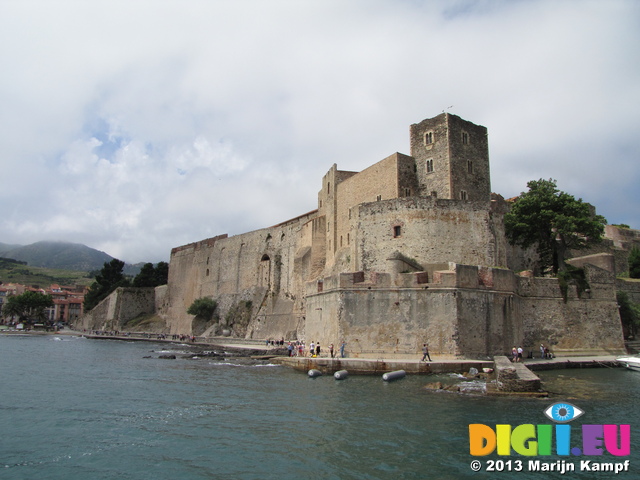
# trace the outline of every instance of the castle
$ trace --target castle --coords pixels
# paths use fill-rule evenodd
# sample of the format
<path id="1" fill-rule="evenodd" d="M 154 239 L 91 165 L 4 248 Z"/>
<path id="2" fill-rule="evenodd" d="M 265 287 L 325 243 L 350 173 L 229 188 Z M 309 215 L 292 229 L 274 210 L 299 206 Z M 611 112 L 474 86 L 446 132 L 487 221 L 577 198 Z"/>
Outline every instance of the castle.
<path id="1" fill-rule="evenodd" d="M 410 155 L 395 153 L 360 172 L 342 171 L 334 164 L 322 179 L 317 209 L 268 228 L 230 237 L 222 235 L 172 249 L 168 285 L 155 291 L 154 309 L 166 322 L 168 332 L 207 336 L 224 335 L 255 339 L 283 338 L 318 342 L 324 346 L 346 342 L 352 355 L 373 356 L 382 354 L 415 355 L 426 341 L 434 353 L 459 357 L 487 356 L 509 352 L 514 344 L 534 348 L 541 343 L 550 344 L 557 353 L 622 353 L 624 346 L 616 298 L 616 265 L 625 258 L 598 252 L 574 262 L 584 268 L 590 289 L 582 293 L 572 286 L 564 296 L 555 278 L 536 278 L 527 271 L 531 256 L 507 243 L 502 219 L 509 207 L 502 197 L 491 193 L 487 129 L 447 112 L 410 126 Z M 194 300 L 207 296 L 217 301 L 219 318 L 208 322 L 185 313 Z"/>

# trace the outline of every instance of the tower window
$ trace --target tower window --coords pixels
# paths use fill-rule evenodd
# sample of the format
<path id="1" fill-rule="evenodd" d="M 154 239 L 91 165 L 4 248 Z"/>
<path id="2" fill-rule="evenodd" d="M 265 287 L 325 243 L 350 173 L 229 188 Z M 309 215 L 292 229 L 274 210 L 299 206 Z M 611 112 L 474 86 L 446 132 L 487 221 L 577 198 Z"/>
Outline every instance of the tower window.
<path id="1" fill-rule="evenodd" d="M 382 196 L 381 195 L 377 195 L 377 200 L 378 202 L 382 200 Z"/>
<path id="2" fill-rule="evenodd" d="M 467 162 L 468 172 L 469 174 L 473 174 L 474 173 L 473 166 L 473 162 L 472 160 L 468 160 Z"/>
<path id="3" fill-rule="evenodd" d="M 464 145 L 468 145 L 469 143 L 469 136 L 467 132 L 462 132 L 462 142 Z"/>
<path id="4" fill-rule="evenodd" d="M 465 190 L 461 190 L 460 193 L 460 199 L 463 200 L 467 200 L 468 198 L 467 192 Z"/>
<path id="5" fill-rule="evenodd" d="M 411 189 L 407 187 L 405 187 L 404 190 L 404 196 L 406 197 L 410 197 L 411 195 Z"/>
<path id="6" fill-rule="evenodd" d="M 434 136 L 432 131 L 431 131 L 424 133 L 424 141 L 425 145 L 430 145 L 434 143 Z"/>
<path id="7" fill-rule="evenodd" d="M 426 160 L 426 172 L 429 173 L 433 172 L 434 171 L 433 164 L 433 159 L 430 159 Z"/>
<path id="8" fill-rule="evenodd" d="M 394 226 L 393 228 L 393 232 L 394 238 L 400 237 L 401 235 L 401 226 Z"/>

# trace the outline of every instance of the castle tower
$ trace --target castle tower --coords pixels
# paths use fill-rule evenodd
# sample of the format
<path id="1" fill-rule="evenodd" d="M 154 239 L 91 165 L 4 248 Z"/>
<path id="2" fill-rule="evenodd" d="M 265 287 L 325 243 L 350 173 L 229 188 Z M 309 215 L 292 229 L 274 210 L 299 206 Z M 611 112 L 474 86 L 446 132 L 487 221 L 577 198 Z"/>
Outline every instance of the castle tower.
<path id="1" fill-rule="evenodd" d="M 475 201 L 489 201 L 491 192 L 490 179 L 487 129 L 452 114 L 445 113 L 410 126 L 410 141 L 411 155 L 416 161 L 416 172 L 418 180 L 420 196 L 435 196 L 439 198 Z"/>

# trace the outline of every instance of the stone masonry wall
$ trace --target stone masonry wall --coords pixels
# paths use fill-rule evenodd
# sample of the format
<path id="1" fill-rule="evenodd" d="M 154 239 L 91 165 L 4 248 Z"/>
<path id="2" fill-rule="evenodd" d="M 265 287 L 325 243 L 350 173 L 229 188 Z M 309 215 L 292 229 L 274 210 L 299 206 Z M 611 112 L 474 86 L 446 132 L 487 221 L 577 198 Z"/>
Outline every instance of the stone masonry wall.
<path id="1" fill-rule="evenodd" d="M 252 323 L 234 334 L 261 335 L 280 337 L 296 329 L 303 307 L 302 291 L 305 273 L 309 275 L 314 271 L 314 257 L 309 242 L 313 237 L 313 227 L 317 212 L 310 213 L 276 226 L 232 237 L 221 236 L 174 249 L 171 258 L 169 272 L 169 287 L 166 294 L 166 309 L 161 313 L 170 323 L 172 333 L 188 333 L 192 332 L 193 316 L 185 313 L 194 300 L 203 297 L 214 298 L 218 303 L 218 313 L 223 324 L 228 311 L 239 302 L 252 302 Z"/>
<path id="2" fill-rule="evenodd" d="M 125 288 L 119 287 L 88 313 L 84 315 L 80 318 L 75 326 L 76 329 L 97 330 L 110 331 L 121 330 L 123 325 L 130 320 L 144 314 L 150 314 L 155 312 L 155 288 Z"/>
<path id="3" fill-rule="evenodd" d="M 506 265 L 505 251 L 507 247 L 497 248 L 498 243 L 506 245 L 504 238 L 496 239 L 490 227 L 493 221 L 489 209 L 489 202 L 459 202 L 430 198 L 413 197 L 361 205 L 358 211 L 356 247 L 354 270 L 389 271 L 388 259 L 393 257 L 396 252 L 411 258 L 421 265 L 440 263 L 442 259 L 463 264 L 498 266 Z M 399 227 L 400 235 L 396 237 L 395 227 Z"/>
<path id="4" fill-rule="evenodd" d="M 575 288 L 570 289 L 565 303 L 556 279 L 519 277 L 509 270 L 451 264 L 448 271 L 435 272 L 433 280 L 426 284 L 417 282 L 423 277 L 419 274 L 402 275 L 404 288 L 393 288 L 390 276 L 361 275 L 357 272 L 324 279 L 322 291 L 317 291 L 315 283 L 307 284 L 307 314 L 302 338 L 308 342 L 312 340 L 323 345 L 345 341 L 350 356 L 381 356 L 385 353 L 419 355 L 421 343 L 428 342 L 433 355 L 475 357 L 509 354 L 512 346 L 521 346 L 527 351 L 536 351 L 541 342 L 558 354 L 620 354 L 625 352 L 615 296 L 613 278 L 609 272 L 591 265 L 584 266 L 591 289 L 579 296 Z"/>

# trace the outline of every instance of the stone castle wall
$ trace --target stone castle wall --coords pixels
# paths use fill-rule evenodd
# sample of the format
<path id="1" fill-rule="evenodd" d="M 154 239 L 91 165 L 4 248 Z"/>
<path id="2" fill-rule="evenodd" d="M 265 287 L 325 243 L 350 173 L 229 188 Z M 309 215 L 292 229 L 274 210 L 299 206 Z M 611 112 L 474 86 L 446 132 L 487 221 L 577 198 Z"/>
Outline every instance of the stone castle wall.
<path id="1" fill-rule="evenodd" d="M 147 288 L 119 287 L 93 309 L 78 319 L 74 327 L 77 329 L 111 331 L 122 330 L 123 325 L 127 322 L 143 314 L 153 314 L 156 310 L 156 293 L 154 288 Z"/>
<path id="2" fill-rule="evenodd" d="M 489 202 L 464 202 L 436 199 L 432 197 L 412 197 L 380 202 L 361 204 L 357 210 L 354 244 L 355 252 L 354 270 L 403 272 L 413 270 L 408 262 L 394 261 L 398 257 L 412 260 L 419 265 L 433 264 L 445 259 L 453 262 L 475 265 L 506 266 L 506 242 L 497 240 L 494 232 L 488 226 L 493 224 Z"/>
<path id="3" fill-rule="evenodd" d="M 160 313 L 170 323 L 171 333 L 191 332 L 194 317 L 185 313 L 194 300 L 203 297 L 215 298 L 218 303 L 218 313 L 222 320 L 220 327 L 230 327 L 235 335 L 281 336 L 297 329 L 297 321 L 302 314 L 302 281 L 323 267 L 323 256 L 316 251 L 319 247 L 311 244 L 319 229 L 324 229 L 324 222 L 311 213 L 273 227 L 231 237 L 221 236 L 177 248 L 172 251 L 169 273 L 169 287 L 166 294 L 166 308 Z M 252 302 L 252 322 L 240 331 L 233 331 L 233 325 L 225 325 L 226 313 L 239 302 Z M 270 329 L 271 322 L 276 322 L 279 326 Z"/>
<path id="4" fill-rule="evenodd" d="M 427 342 L 435 355 L 477 357 L 508 354 L 513 346 L 522 346 L 527 351 L 535 351 L 542 342 L 558 354 L 619 354 L 625 351 L 615 297 L 614 281 L 611 273 L 590 265 L 585 267 L 591 292 L 579 295 L 575 287 L 570 289 L 565 303 L 557 279 L 517 277 L 511 270 L 451 264 L 448 271 L 439 271 L 430 283 L 418 283 L 419 274 L 405 274 L 404 288 L 394 288 L 389 276 L 349 274 L 324 279 L 322 293 L 312 283 L 307 286 L 307 319 L 304 337 L 326 346 L 346 341 L 351 356 L 368 356 L 385 353 L 419 355 L 422 343 Z"/>

